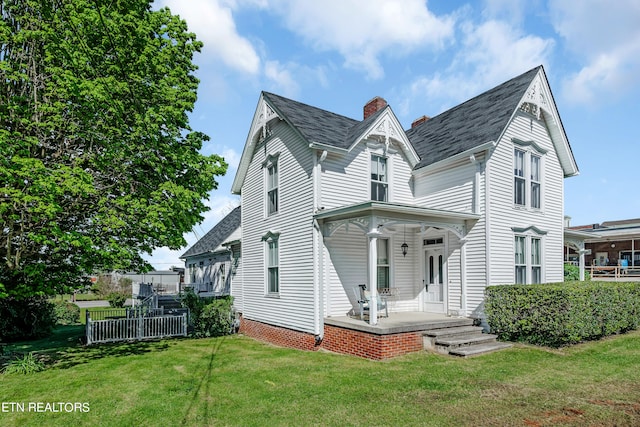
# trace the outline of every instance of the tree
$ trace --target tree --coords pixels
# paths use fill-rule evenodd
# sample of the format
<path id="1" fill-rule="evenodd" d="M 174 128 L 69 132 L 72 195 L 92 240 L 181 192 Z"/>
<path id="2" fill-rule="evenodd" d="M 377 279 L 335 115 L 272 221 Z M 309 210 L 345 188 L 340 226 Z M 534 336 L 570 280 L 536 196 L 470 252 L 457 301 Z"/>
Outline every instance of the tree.
<path id="1" fill-rule="evenodd" d="M 148 0 L 0 0 L 0 216 L 2 223 L 0 247 L 0 297 L 22 298 L 66 291 L 79 285 L 85 274 L 102 270 L 125 269 L 146 270 L 150 267 L 140 256 L 164 245 L 176 249 L 185 245 L 183 234 L 201 221 L 209 191 L 218 187 L 215 177 L 226 173 L 227 163 L 218 155 L 204 156 L 198 152 L 208 137 L 190 128 L 187 114 L 194 106 L 198 84 L 192 57 L 202 47 L 183 21 L 166 9 L 153 11 Z"/>

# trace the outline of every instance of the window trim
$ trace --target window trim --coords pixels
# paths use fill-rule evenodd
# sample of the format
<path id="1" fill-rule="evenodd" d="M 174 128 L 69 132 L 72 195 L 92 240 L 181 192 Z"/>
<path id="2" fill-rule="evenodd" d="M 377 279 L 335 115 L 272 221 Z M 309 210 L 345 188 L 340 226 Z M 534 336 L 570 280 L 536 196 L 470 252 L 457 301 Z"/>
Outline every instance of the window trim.
<path id="1" fill-rule="evenodd" d="M 389 168 L 390 166 L 389 157 L 384 155 L 373 152 L 371 152 L 369 157 L 370 199 L 373 201 L 377 201 L 388 202 L 390 198 L 389 189 L 390 187 L 389 182 L 390 172 Z M 384 174 L 385 181 L 378 180 L 373 178 L 373 169 L 374 157 L 377 158 L 376 165 L 380 165 L 380 160 L 384 160 L 384 165 L 385 169 Z M 379 198 L 373 198 L 374 185 L 377 186 L 383 186 L 385 189 L 385 196 L 384 200 L 379 200 Z M 380 177 L 380 174 L 376 174 L 376 176 Z M 379 194 L 376 192 L 376 196 Z"/>
<path id="2" fill-rule="evenodd" d="M 518 209 L 525 209 L 535 211 L 542 211 L 544 206 L 544 158 L 548 150 L 546 150 L 533 141 L 524 141 L 516 138 L 512 138 L 513 146 L 513 163 L 512 167 L 513 173 L 513 206 Z M 522 176 L 518 175 L 516 171 L 516 153 L 523 153 L 522 160 Z M 534 158 L 537 158 L 538 179 L 534 180 L 532 176 Z M 518 179 L 523 182 L 522 190 L 524 193 L 521 197 L 517 197 L 518 186 L 517 183 Z M 537 187 L 537 195 L 534 204 L 534 187 Z M 523 199 L 523 203 L 517 202 L 521 198 Z"/>
<path id="3" fill-rule="evenodd" d="M 547 232 L 534 226 L 524 228 L 512 227 L 514 233 L 513 237 L 514 269 L 514 284 L 530 284 L 545 283 L 544 245 Z M 517 239 L 523 239 L 523 262 L 519 263 L 515 255 L 518 248 Z M 538 241 L 538 258 L 539 264 L 534 264 L 534 241 Z M 524 269 L 524 279 L 521 283 L 518 279 L 518 269 Z M 538 269 L 537 276 L 539 280 L 536 279 L 535 269 Z"/>
<path id="4" fill-rule="evenodd" d="M 381 289 L 391 288 L 391 260 L 392 256 L 391 249 L 391 243 L 390 238 L 384 237 L 378 237 L 376 243 L 376 250 L 377 254 L 376 265 L 376 277 L 379 277 L 380 268 L 386 268 L 386 275 L 387 287 L 381 287 L 379 281 L 377 279 L 377 287 L 378 291 Z M 381 241 L 386 243 L 386 263 L 382 264 L 380 262 L 380 245 Z"/>
<path id="5" fill-rule="evenodd" d="M 264 217 L 266 218 L 278 214 L 280 210 L 280 178 L 279 180 L 280 173 L 280 169 L 279 159 L 280 153 L 276 151 L 276 153 L 268 155 L 262 163 L 262 166 L 264 170 L 263 183 L 264 181 L 264 196 L 265 200 L 264 209 Z M 272 212 L 270 200 L 272 193 L 275 194 L 275 208 Z M 270 170 L 275 170 L 275 185 L 271 188 L 272 182 L 270 174 Z"/>
<path id="6" fill-rule="evenodd" d="M 263 251 L 264 257 L 264 276 L 265 296 L 270 297 L 279 297 L 281 288 L 281 280 L 279 272 L 280 262 L 280 247 L 279 243 L 280 233 L 278 232 L 269 231 L 261 238 L 264 243 Z M 275 269 L 276 277 L 275 290 L 272 290 L 271 277 L 271 272 Z M 275 264 L 271 264 L 272 258 L 271 250 L 275 249 Z"/>

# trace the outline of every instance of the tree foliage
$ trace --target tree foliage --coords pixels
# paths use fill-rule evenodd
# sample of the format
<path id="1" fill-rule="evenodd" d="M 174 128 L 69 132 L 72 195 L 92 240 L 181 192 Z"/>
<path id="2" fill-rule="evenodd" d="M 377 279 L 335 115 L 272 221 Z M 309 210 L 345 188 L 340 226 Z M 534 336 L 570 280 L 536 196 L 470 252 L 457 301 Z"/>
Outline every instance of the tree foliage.
<path id="1" fill-rule="evenodd" d="M 215 177 L 225 173 L 227 165 L 219 155 L 204 156 L 198 152 L 208 137 L 190 128 L 187 113 L 193 110 L 198 83 L 192 58 L 202 47 L 183 21 L 166 9 L 153 11 L 148 0 L 0 0 L 0 191 L 0 216 L 3 227 L 0 244 L 0 298 L 50 294 L 76 287 L 84 274 L 100 270 L 149 268 L 140 256 L 164 245 L 176 249 L 185 245 L 183 234 L 202 219 L 208 192 L 217 187 Z"/>

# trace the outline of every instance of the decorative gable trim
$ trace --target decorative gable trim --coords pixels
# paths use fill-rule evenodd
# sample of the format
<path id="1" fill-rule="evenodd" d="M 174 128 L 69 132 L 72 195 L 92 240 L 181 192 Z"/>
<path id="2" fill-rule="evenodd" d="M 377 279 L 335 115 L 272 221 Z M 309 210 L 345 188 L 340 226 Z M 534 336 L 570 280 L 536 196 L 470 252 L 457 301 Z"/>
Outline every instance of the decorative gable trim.
<path id="1" fill-rule="evenodd" d="M 392 144 L 397 145 L 404 153 L 412 168 L 416 166 L 420 159 L 409 141 L 400 123 L 390 107 L 387 106 L 382 114 L 380 114 L 374 122 L 359 135 L 357 135 L 350 146 L 349 152 L 359 143 L 364 140 L 368 140 L 367 145 L 379 143 L 378 147 L 383 147 L 384 153 L 392 153 L 393 148 L 391 148 Z"/>
<path id="2" fill-rule="evenodd" d="M 231 191 L 234 194 L 241 194 L 241 189 L 252 158 L 255 147 L 271 135 L 271 124 L 273 120 L 283 120 L 267 102 L 263 93 L 260 97 L 252 122 L 251 127 L 249 132 L 232 186 Z"/>
<path id="3" fill-rule="evenodd" d="M 547 79 L 543 69 L 541 66 L 538 72 L 531 82 L 528 88 L 518 104 L 518 108 L 516 112 L 519 111 L 534 115 L 536 119 L 544 121 L 546 125 L 560 163 L 565 177 L 578 175 L 578 168 L 565 132 Z"/>

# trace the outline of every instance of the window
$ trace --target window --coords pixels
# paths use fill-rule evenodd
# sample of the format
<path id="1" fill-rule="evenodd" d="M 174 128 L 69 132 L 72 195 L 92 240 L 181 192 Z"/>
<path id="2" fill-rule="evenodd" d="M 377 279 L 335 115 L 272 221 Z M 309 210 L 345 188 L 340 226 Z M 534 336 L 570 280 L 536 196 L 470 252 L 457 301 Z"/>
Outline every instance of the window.
<path id="1" fill-rule="evenodd" d="M 271 162 L 267 167 L 267 213 L 270 215 L 278 212 L 278 167 L 276 162 Z"/>
<path id="2" fill-rule="evenodd" d="M 521 206 L 526 206 L 526 192 L 525 190 L 526 186 L 524 168 L 525 163 L 524 160 L 525 156 L 525 152 L 517 149 L 514 152 L 514 204 Z"/>
<path id="3" fill-rule="evenodd" d="M 390 270 L 388 244 L 388 239 L 378 239 L 377 240 L 377 289 L 385 289 L 390 287 Z"/>
<path id="4" fill-rule="evenodd" d="M 542 206 L 542 197 L 541 193 L 542 177 L 542 157 L 532 151 L 544 154 L 546 151 L 539 147 L 535 143 L 529 142 L 530 150 L 525 150 L 517 148 L 514 149 L 514 160 L 513 164 L 514 172 L 514 205 L 516 206 L 539 210 Z M 527 144 L 521 142 L 519 144 Z"/>
<path id="5" fill-rule="evenodd" d="M 531 157 L 531 170 L 530 172 L 531 176 L 530 180 L 531 186 L 531 208 L 540 209 L 540 161 L 540 157 L 532 154 Z"/>
<path id="6" fill-rule="evenodd" d="M 388 195 L 387 159 L 377 155 L 371 155 L 371 200 L 378 201 L 387 201 Z"/>
<path id="7" fill-rule="evenodd" d="M 279 292 L 279 257 L 278 240 L 268 240 L 267 243 L 267 273 L 268 289 L 268 293 L 274 294 Z"/>
<path id="8" fill-rule="evenodd" d="M 515 236 L 515 284 L 527 284 L 526 270 L 527 270 L 525 253 L 526 249 L 526 237 L 522 236 Z"/>
<path id="9" fill-rule="evenodd" d="M 541 250 L 541 241 L 539 238 L 535 238 L 531 237 L 531 283 L 542 283 Z"/>

